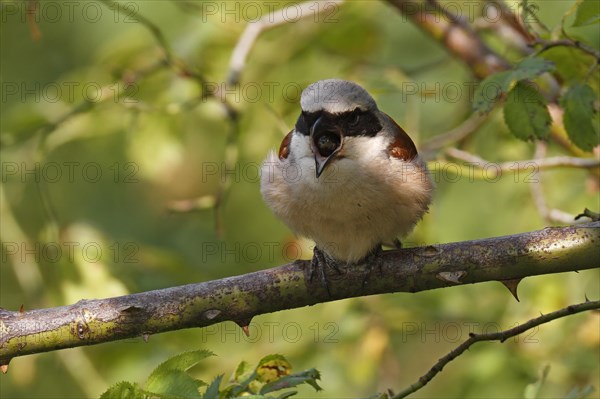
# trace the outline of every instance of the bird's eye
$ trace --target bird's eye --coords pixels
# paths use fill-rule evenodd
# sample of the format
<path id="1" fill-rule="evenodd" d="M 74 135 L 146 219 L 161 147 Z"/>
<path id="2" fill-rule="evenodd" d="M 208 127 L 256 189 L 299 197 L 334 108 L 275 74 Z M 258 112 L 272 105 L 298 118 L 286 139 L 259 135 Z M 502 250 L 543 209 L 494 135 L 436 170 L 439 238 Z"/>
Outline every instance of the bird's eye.
<path id="1" fill-rule="evenodd" d="M 359 125 L 361 115 L 360 114 L 357 114 L 353 115 L 349 123 L 350 127 L 355 127 Z"/>
<path id="2" fill-rule="evenodd" d="M 327 133 L 317 138 L 316 145 L 319 152 L 322 156 L 327 157 L 331 155 L 338 148 L 340 144 L 340 138 L 338 134 L 332 133 Z"/>

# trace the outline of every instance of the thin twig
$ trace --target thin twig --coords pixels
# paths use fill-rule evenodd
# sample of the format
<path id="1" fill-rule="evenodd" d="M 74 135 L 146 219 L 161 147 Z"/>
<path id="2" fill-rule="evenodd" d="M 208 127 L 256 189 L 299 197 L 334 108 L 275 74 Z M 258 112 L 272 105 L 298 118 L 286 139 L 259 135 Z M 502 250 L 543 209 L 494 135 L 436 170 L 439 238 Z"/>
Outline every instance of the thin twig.
<path id="1" fill-rule="evenodd" d="M 510 171 L 544 170 L 562 167 L 579 168 L 587 169 L 600 167 L 600 158 L 582 158 L 566 156 L 558 156 L 546 158 L 536 158 L 531 160 L 513 161 L 497 163 L 491 162 L 469 152 L 455 148 L 449 148 L 444 152 L 451 157 L 464 161 L 475 167 L 480 169 L 488 165 L 494 164 L 494 168 L 498 173 Z M 489 178 L 494 178 L 494 175 Z"/>
<path id="2" fill-rule="evenodd" d="M 600 301 L 587 301 L 582 303 L 568 306 L 562 309 L 556 311 L 530 320 L 513 328 L 499 332 L 478 334 L 470 333 L 470 337 L 460 345 L 444 356 L 424 375 L 416 382 L 404 390 L 392 397 L 392 399 L 401 399 L 417 391 L 426 385 L 450 362 L 460 356 L 474 344 L 483 341 L 499 341 L 502 343 L 511 338 L 536 327 L 554 320 L 582 312 L 600 308 Z"/>
<path id="3" fill-rule="evenodd" d="M 585 53 L 594 57 L 598 62 L 600 59 L 600 52 L 592 47 L 581 42 L 576 40 L 568 39 L 564 39 L 552 41 L 549 41 L 541 39 L 537 39 L 532 45 L 542 45 L 534 54 L 535 57 L 546 51 L 552 48 L 557 47 L 568 47 L 578 49 Z"/>
<path id="4" fill-rule="evenodd" d="M 248 55 L 258 37 L 263 31 L 291 22 L 287 12 L 293 7 L 294 13 L 299 13 L 299 18 L 305 18 L 309 16 L 314 16 L 329 9 L 329 6 L 334 6 L 343 2 L 345 0 L 335 0 L 327 2 L 327 6 L 321 7 L 320 5 L 315 11 L 315 1 L 312 0 L 297 4 L 273 11 L 256 21 L 249 22 L 239 39 L 233 51 L 230 59 L 228 76 L 227 77 L 227 85 L 234 85 L 238 84 L 241 73 L 245 66 Z"/>
<path id="5" fill-rule="evenodd" d="M 430 140 L 421 145 L 421 152 L 430 152 L 438 150 L 446 146 L 460 142 L 477 130 L 487 118 L 488 114 L 473 113 L 470 117 L 458 126 L 446 132 L 436 136 Z"/>

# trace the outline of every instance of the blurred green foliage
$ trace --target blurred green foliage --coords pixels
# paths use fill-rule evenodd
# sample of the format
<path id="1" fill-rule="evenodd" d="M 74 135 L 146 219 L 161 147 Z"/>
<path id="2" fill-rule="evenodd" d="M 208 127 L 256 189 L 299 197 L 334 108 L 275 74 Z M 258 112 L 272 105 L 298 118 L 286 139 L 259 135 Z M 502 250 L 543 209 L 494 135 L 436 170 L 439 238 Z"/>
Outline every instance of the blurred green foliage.
<path id="1" fill-rule="evenodd" d="M 2 174 L 0 206 L 2 251 L 0 307 L 14 310 L 67 305 L 83 298 L 100 298 L 225 277 L 279 265 L 296 257 L 311 258 L 311 243 L 293 236 L 269 211 L 260 198 L 257 169 L 269 149 L 276 147 L 298 117 L 300 90 L 313 81 L 334 76 L 359 82 L 373 94 L 381 108 L 401 124 L 419 144 L 460 124 L 470 115 L 475 81 L 465 66 L 384 2 L 354 1 L 333 8 L 332 14 L 319 14 L 263 32 L 251 51 L 238 88 L 220 86 L 227 77 L 229 57 L 248 20 L 288 2 L 121 1 L 158 26 L 175 55 L 213 86 L 226 90 L 226 98 L 239 113 L 239 134 L 235 134 L 218 100 L 202 97 L 198 81 L 171 67 L 159 66 L 154 72 L 141 74 L 159 63 L 163 54 L 149 29 L 126 13 L 96 2 L 40 2 L 29 20 L 26 9 L 34 2 L 2 1 L 1 50 L 2 104 L 0 126 Z M 300 370 L 316 367 L 321 371 L 323 392 L 300 388 L 300 397 L 336 398 L 366 396 L 391 387 L 401 389 L 421 376 L 437 359 L 473 332 L 503 329 L 568 304 L 600 296 L 599 270 L 529 278 L 520 285 L 520 304 L 497 282 L 420 293 L 385 295 L 348 300 L 256 317 L 247 339 L 234 323 L 152 336 L 146 344 L 142 338 L 13 359 L 8 374 L 0 377 L 1 398 L 96 397 L 119 380 L 142 381 L 163 358 L 202 347 L 219 354 L 193 369 L 203 376 L 233 370 L 241 358 L 255 365 L 265 354 L 282 353 Z M 413 397 L 521 397 L 550 365 L 538 397 L 564 397 L 571 391 L 593 386 L 596 398 L 600 390 L 599 314 L 589 313 L 559 320 L 503 344 L 482 343 L 443 370 L 442 374 Z M 503 174 L 500 179 L 472 179 L 440 167 L 444 158 L 437 156 L 430 163 L 438 187 L 431 211 L 404 243 L 413 246 L 517 233 L 546 227 L 530 195 L 530 171 Z M 543 173 L 544 195 L 551 206 L 576 215 L 586 207 L 598 210 L 598 178 L 581 169 L 554 169 Z M 535 145 L 511 137 L 500 112 L 494 111 L 462 147 L 492 162 L 532 159 Z M 555 57 L 560 75 L 576 81 L 588 70 L 574 60 L 581 55 L 571 49 L 557 48 L 544 53 L 548 59 Z M 226 183 L 230 186 L 218 211 L 208 208 L 183 213 L 168 211 L 173 202 L 216 195 Z M 546 26 L 557 27 L 573 1 L 538 1 L 538 16 Z M 598 49 L 600 43 L 597 25 L 567 29 Z M 516 61 L 511 46 L 496 42 L 496 51 Z M 564 155 L 562 147 L 550 142 L 549 155 Z M 60 121 L 74 109 L 82 111 Z"/>

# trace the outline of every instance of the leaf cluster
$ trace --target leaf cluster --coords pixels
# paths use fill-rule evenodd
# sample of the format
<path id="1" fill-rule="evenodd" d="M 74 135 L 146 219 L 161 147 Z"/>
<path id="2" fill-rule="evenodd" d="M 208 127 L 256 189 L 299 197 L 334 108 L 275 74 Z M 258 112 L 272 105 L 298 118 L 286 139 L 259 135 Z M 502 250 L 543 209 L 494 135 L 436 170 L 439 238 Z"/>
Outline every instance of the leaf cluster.
<path id="1" fill-rule="evenodd" d="M 294 395 L 298 392 L 286 390 L 305 383 L 310 385 L 317 391 L 322 390 L 316 381 L 320 379 L 320 374 L 315 368 L 296 373 L 291 373 L 292 367 L 284 356 L 277 354 L 269 355 L 262 358 L 256 367 L 252 368 L 247 362 L 243 361 L 239 364 L 227 385 L 221 390 L 224 374 L 219 375 L 209 384 L 190 375 L 188 371 L 207 357 L 214 356 L 212 352 L 205 350 L 196 350 L 178 354 L 170 358 L 154 369 L 143 387 L 136 383 L 125 381 L 115 384 L 102 394 L 101 399 L 157 398 L 166 399 L 225 399 L 241 397 L 255 399 L 284 399 Z M 276 396 L 268 395 L 276 393 Z"/>
<path id="2" fill-rule="evenodd" d="M 556 102 L 562 107 L 564 127 L 571 142 L 582 150 L 590 152 L 599 144 L 599 128 L 597 108 L 598 94 L 589 82 L 598 67 L 598 60 L 591 60 L 586 76 L 578 76 L 574 82 L 567 71 L 572 57 L 565 56 L 565 51 L 552 51 L 558 48 L 557 41 L 549 41 L 547 47 L 522 60 L 511 69 L 493 74 L 482 81 L 474 94 L 473 109 L 481 113 L 488 113 L 498 104 L 503 102 L 504 120 L 511 133 L 516 137 L 523 140 L 544 140 L 550 136 L 552 118 L 548 109 L 548 100 Z M 576 4 L 575 9 L 569 10 L 563 18 L 562 40 L 570 40 L 564 31 L 564 21 L 572 12 L 576 12 L 572 27 L 577 27 L 600 23 L 600 16 L 597 2 L 585 0 Z M 557 99 L 548 93 L 547 82 L 543 78 L 545 73 L 553 73 L 561 84 L 560 93 Z M 580 41 L 571 41 L 564 45 L 575 50 L 582 50 Z M 541 53 L 548 50 L 548 57 Z M 581 61 L 591 57 L 581 57 Z M 556 53 L 563 54 L 556 58 Z"/>

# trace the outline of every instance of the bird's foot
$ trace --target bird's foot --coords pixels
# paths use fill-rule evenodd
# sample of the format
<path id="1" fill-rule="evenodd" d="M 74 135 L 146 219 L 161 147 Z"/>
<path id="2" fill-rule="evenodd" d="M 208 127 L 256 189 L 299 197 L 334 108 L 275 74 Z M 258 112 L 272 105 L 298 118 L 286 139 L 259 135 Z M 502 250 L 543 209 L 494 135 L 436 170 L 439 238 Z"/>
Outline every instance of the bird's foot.
<path id="1" fill-rule="evenodd" d="M 363 288 L 368 284 L 369 280 L 374 268 L 378 269 L 380 276 L 383 275 L 383 269 L 384 261 L 382 256 L 384 251 L 380 245 L 378 245 L 365 257 L 363 261 L 367 267 L 367 272 L 363 280 L 362 284 Z M 399 240 L 397 244 L 400 244 Z M 396 242 L 393 243 L 396 245 Z"/>
<path id="2" fill-rule="evenodd" d="M 322 285 L 326 290 L 330 298 L 331 296 L 328 280 L 326 272 L 327 267 L 334 269 L 338 274 L 342 274 L 338 261 L 332 258 L 325 252 L 315 246 L 313 253 L 313 257 L 311 261 L 308 275 L 309 281 L 312 281 L 316 274 L 319 279 Z"/>

